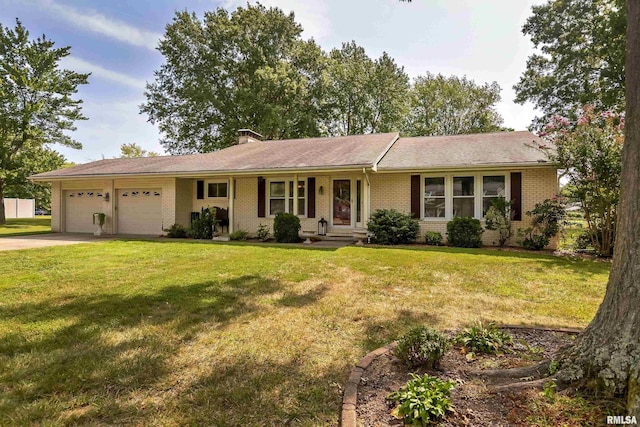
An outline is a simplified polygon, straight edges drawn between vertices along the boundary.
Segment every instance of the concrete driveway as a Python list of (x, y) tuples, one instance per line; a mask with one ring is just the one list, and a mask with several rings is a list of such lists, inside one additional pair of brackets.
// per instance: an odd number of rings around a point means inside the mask
[(114, 239), (110, 236), (97, 237), (90, 234), (55, 234), (44, 234), (20, 236), (12, 236), (0, 238), (0, 251), (25, 249), (77, 244), (97, 242)]

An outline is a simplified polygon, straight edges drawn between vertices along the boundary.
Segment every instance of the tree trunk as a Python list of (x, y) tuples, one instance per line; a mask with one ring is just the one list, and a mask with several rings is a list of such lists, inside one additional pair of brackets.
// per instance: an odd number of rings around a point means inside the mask
[(0, 225), (2, 225), (6, 224), (6, 218), (4, 200), (4, 183), (1, 179), (0, 182)]
[(575, 346), (564, 354), (558, 379), (563, 382), (583, 381), (617, 394), (626, 394), (628, 414), (640, 419), (640, 1), (627, 1), (628, 13), (626, 63), (626, 107), (625, 140), (622, 157), (621, 196), (618, 208), (615, 247), (611, 271), (604, 299), (594, 319), (584, 332)]

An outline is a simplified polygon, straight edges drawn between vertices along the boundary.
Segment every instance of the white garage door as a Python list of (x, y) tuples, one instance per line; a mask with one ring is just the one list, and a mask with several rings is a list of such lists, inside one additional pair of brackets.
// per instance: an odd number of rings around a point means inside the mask
[(70, 232), (91, 233), (95, 231), (96, 227), (93, 223), (93, 214), (103, 212), (103, 196), (102, 191), (94, 189), (90, 190), (76, 190), (64, 192), (65, 204), (65, 231)]
[(123, 189), (117, 190), (118, 199), (117, 212), (118, 223), (117, 230), (118, 234), (151, 235), (158, 235), (162, 234), (162, 198), (161, 189), (155, 189), (142, 188), (138, 189)]

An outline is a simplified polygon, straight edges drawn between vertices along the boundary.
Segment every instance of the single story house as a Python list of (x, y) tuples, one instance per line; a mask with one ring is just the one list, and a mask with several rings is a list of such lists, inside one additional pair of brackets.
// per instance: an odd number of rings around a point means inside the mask
[[(328, 236), (352, 236), (365, 230), (368, 218), (377, 209), (392, 209), (411, 214), (420, 221), (421, 234), (428, 230), (439, 231), (445, 236), (447, 222), (456, 216), (469, 216), (482, 219), (492, 199), (501, 196), (513, 201), (514, 229), (526, 227), (527, 217), (523, 214), (539, 202), (558, 194), (557, 168), (534, 146), (541, 143), (538, 137), (525, 131), (466, 135), (407, 138), (391, 133), (322, 138), (263, 141), (259, 134), (246, 129), (240, 131), (238, 144), (222, 150), (203, 154), (141, 158), (107, 159), (31, 176), (32, 181), (52, 183), (52, 230), (56, 232), (94, 232), (93, 213), (106, 213), (105, 233), (110, 234), (159, 235), (174, 223), (189, 226), (193, 213), (210, 206), (228, 209), (229, 231), (244, 230), (253, 235), (262, 223), (273, 229), (273, 218), (277, 212), (289, 212), (299, 215), (303, 231), (316, 231), (321, 217), (328, 221)], [(484, 244), (496, 244), (496, 232), (484, 232)]]

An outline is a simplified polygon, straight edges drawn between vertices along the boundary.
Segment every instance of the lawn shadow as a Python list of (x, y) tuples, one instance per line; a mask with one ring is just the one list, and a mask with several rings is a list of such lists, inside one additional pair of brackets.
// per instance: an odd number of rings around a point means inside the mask
[(298, 294), (290, 292), (285, 293), (285, 295), (276, 302), (277, 305), (285, 307), (301, 307), (315, 303), (326, 293), (327, 289), (326, 285), (322, 285), (304, 293)]
[[(72, 396), (85, 393), (99, 400), (110, 398), (116, 402), (118, 395), (149, 387), (173, 372), (167, 363), (182, 344), (189, 341), (202, 330), (213, 328), (221, 329), (244, 316), (253, 314), (261, 309), (257, 301), (265, 295), (280, 291), (284, 288), (279, 281), (252, 275), (227, 280), (167, 286), (152, 294), (136, 295), (104, 294), (97, 296), (79, 296), (71, 295), (35, 303), (18, 303), (0, 311), (0, 319), (20, 324), (18, 328), (5, 334), (0, 344), (0, 379), (0, 389), (4, 395), (0, 402), (0, 425), (30, 423), (49, 420), (48, 415), (36, 402), (47, 401), (54, 395)], [(43, 323), (52, 329), (33, 334), (31, 328), (41, 328)], [(166, 336), (158, 334), (157, 325), (167, 331)]]

